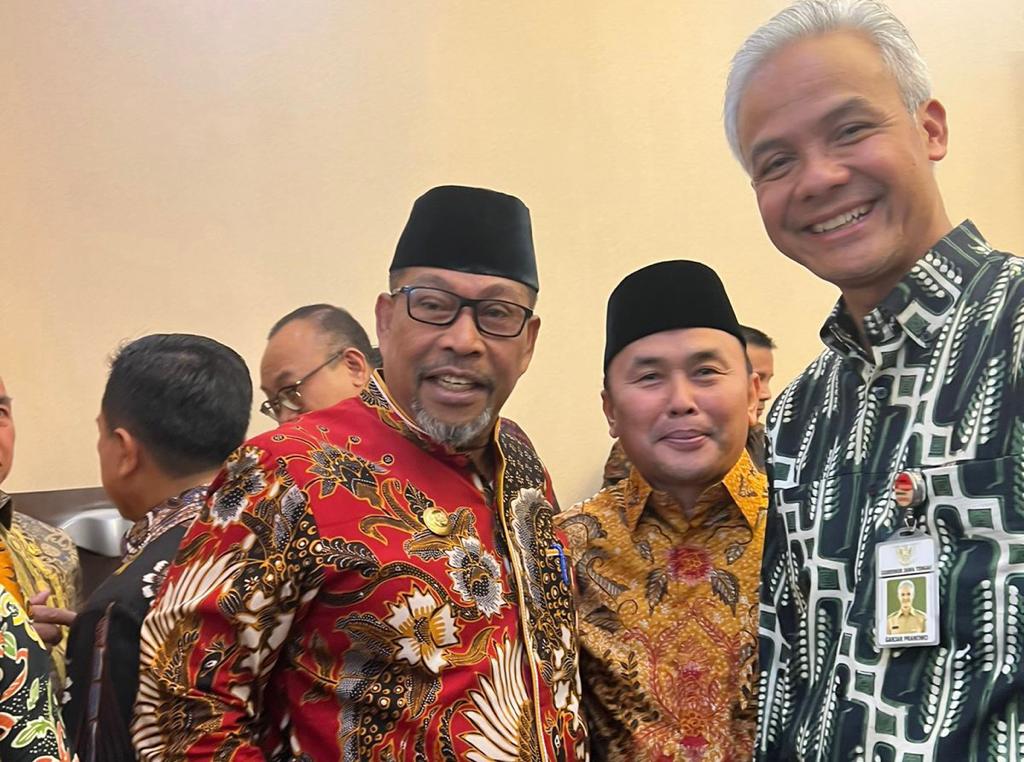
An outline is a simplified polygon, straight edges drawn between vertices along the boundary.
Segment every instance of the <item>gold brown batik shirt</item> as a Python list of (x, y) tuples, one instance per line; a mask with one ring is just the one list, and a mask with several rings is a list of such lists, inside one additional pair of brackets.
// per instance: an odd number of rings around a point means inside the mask
[(653, 490), (634, 467), (628, 477), (560, 515), (556, 521), (567, 533), (578, 584), (577, 606), (580, 618), (580, 654), (586, 712), (594, 760), (749, 760), (752, 754), (756, 712), (755, 664), (758, 608), (757, 595), (767, 501), (767, 479), (746, 451), (721, 482), (705, 490), (689, 515), (667, 494)]
[[(6, 546), (12, 567), (4, 571), (8, 576), (4, 586), (10, 582), (9, 575), (11, 570), (21, 595), (14, 598), (25, 604), (35, 594), (43, 590), (49, 590), (51, 594), (44, 605), (57, 608), (73, 609), (77, 606), (80, 587), (80, 570), (77, 549), (67, 532), (20, 512), (14, 511), (11, 497), (0, 491), (0, 544)], [(59, 686), (63, 684), (66, 675), (65, 656), (67, 641), (67, 628), (64, 632), (61, 642), (50, 651)]]
[(466, 455), (452, 452), (429, 440), (395, 407), (379, 374), (362, 396), (302, 417), (250, 441), (232, 455), (188, 533), (143, 626), (140, 645), (142, 668), (133, 729), (135, 745), (143, 760), (217, 759), (223, 761), (446, 760), (577, 760), (585, 758), (570, 570), (552, 526), (553, 498), (547, 474), (523, 432), (510, 421), (499, 420), (492, 441), (496, 477), (493, 488), (483, 482)]

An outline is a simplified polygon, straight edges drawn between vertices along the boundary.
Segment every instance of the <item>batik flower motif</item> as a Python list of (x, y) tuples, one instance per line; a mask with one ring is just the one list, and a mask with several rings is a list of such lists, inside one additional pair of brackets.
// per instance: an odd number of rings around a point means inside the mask
[(266, 486), (265, 474), (259, 466), (260, 457), (258, 447), (245, 447), (228, 458), (226, 465), (227, 474), (224, 482), (211, 497), (210, 504), (211, 519), (214, 526), (224, 526), (236, 520), (245, 508), (249, 497), (259, 494)]
[(396, 656), (412, 665), (422, 664), (436, 675), (445, 663), (445, 649), (458, 643), (458, 626), (448, 603), (441, 605), (430, 591), (425, 591), (413, 586), (409, 594), (402, 594), (400, 602), (388, 604), (391, 614), (386, 621), (401, 636), (396, 639), (399, 650)]
[(454, 590), (465, 600), (474, 604), (484, 615), (489, 617), (498, 613), (504, 603), (499, 563), (491, 553), (485, 550), (477, 537), (462, 537), (460, 544), (446, 552), (450, 569), (448, 573), (452, 580)]
[(678, 546), (669, 550), (667, 556), (667, 570), (669, 578), (692, 586), (708, 580), (713, 569), (711, 558), (708, 552), (702, 548), (687, 546)]

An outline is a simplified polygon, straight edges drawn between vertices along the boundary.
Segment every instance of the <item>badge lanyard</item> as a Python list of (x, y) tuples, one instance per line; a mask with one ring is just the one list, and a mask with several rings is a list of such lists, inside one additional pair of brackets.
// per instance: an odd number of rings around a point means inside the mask
[(897, 475), (893, 485), (895, 502), (904, 510), (905, 525), (896, 531), (892, 537), (876, 546), (876, 610), (875, 631), (877, 645), (882, 648), (936, 645), (939, 641), (938, 629), (940, 604), (938, 586), (937, 547), (935, 539), (926, 532), (923, 517), (927, 496), (927, 484), (921, 471), (904, 471)]

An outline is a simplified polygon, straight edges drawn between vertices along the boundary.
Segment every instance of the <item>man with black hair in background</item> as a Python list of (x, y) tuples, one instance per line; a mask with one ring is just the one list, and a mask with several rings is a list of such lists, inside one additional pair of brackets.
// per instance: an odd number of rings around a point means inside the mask
[(279, 423), (287, 422), (304, 413), (329, 407), (359, 394), (367, 384), (373, 369), (380, 366), (379, 353), (373, 348), (363, 327), (344, 309), (328, 304), (312, 304), (295, 309), (277, 321), (269, 333), (260, 369), (261, 388), (267, 399), (261, 404), (261, 411)]
[(777, 347), (772, 338), (759, 329), (748, 326), (741, 325), (740, 330), (746, 342), (746, 354), (753, 371), (759, 379), (757, 418), (759, 424), (763, 423), (763, 418), (767, 403), (772, 397), (770, 383), (774, 376), (774, 359), (773, 352)]
[(138, 683), (140, 627), (184, 532), (205, 500), (208, 485), (229, 453), (243, 441), (249, 421), (252, 398), (252, 383), (243, 359), (229, 348), (209, 338), (184, 334), (149, 335), (127, 345), (114, 357), (97, 421), (101, 480), (110, 499), (125, 518), (135, 522), (125, 538), (123, 565), (91, 595), (72, 627), (69, 642), (68, 695), (64, 713), (69, 738), (83, 762), (135, 759), (128, 730)]

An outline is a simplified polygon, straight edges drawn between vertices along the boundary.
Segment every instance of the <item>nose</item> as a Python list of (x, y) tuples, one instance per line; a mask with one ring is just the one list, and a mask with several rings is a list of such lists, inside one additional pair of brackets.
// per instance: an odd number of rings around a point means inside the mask
[(679, 376), (673, 376), (669, 388), (669, 416), (680, 416), (692, 413), (696, 411), (696, 404), (691, 385), (688, 379), (681, 375)]
[(442, 339), (442, 347), (450, 350), (459, 355), (471, 355), (481, 353), (483, 349), (483, 338), (476, 325), (472, 308), (465, 304), (460, 310), (453, 323), (445, 328)]
[(806, 200), (817, 198), (840, 186), (846, 184), (849, 180), (850, 172), (847, 166), (833, 154), (826, 150), (810, 150), (802, 159), (800, 170), (797, 190), (799, 198)]

